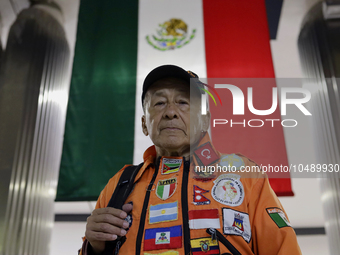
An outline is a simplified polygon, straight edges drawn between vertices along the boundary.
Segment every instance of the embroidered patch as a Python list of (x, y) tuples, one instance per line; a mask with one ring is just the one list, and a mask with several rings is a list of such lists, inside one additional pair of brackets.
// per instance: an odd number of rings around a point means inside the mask
[(233, 170), (240, 170), (241, 167), (245, 165), (243, 159), (237, 155), (233, 154), (228, 154), (230, 155), (225, 155), (220, 158), (220, 160), (219, 165), (223, 167), (227, 167), (229, 170), (229, 168)]
[(165, 200), (171, 197), (174, 193), (176, 189), (177, 185), (177, 179), (175, 178), (169, 178), (171, 179), (159, 180), (156, 187), (156, 194), (160, 199)]
[(251, 230), (249, 218), (249, 215), (245, 213), (241, 212), (228, 208), (222, 208), (223, 220), (223, 233), (227, 235), (235, 235), (242, 236), (245, 241), (249, 243), (251, 239)]
[(165, 249), (170, 249), (181, 248), (182, 246), (182, 228), (180, 225), (176, 226), (165, 228), (157, 228), (147, 229), (145, 230), (144, 245), (144, 251), (154, 250)]
[(195, 185), (193, 185), (193, 204), (198, 205), (203, 205), (210, 204), (211, 201), (202, 194), (209, 192), (207, 191), (209, 190), (205, 190)]
[(215, 174), (213, 166), (195, 166), (193, 173), (193, 177), (195, 180), (202, 181), (204, 182), (209, 181), (216, 177)]
[(178, 203), (176, 200), (176, 202), (154, 205), (150, 205), (149, 214), (149, 224), (153, 224), (162, 222), (171, 221), (177, 220), (178, 216)]
[(194, 151), (194, 154), (198, 162), (199, 166), (207, 166), (212, 164), (219, 160), (219, 157), (214, 150), (210, 142), (209, 142), (207, 143), (206, 143), (201, 146)]
[(198, 181), (205, 182), (212, 180), (212, 178), (195, 178), (194, 176), (194, 179)]
[(244, 195), (244, 190), (242, 182), (240, 180), (240, 176), (235, 174), (222, 174), (214, 181), (214, 185), (211, 191), (211, 194), (214, 199), (218, 202), (225, 205), (232, 206), (237, 206), (241, 205), (244, 199), (245, 193)]
[(162, 163), (162, 167), (161, 174), (169, 174), (173, 173), (178, 172), (180, 168), (182, 163), (182, 159), (181, 159), (163, 158)]
[(167, 252), (157, 253), (151, 253), (153, 254), (149, 253), (144, 253), (144, 255), (179, 255), (178, 251), (165, 251)]
[(267, 213), (268, 213), (271, 218), (276, 224), (279, 228), (286, 227), (291, 227), (291, 225), (287, 218), (285, 214), (281, 209), (277, 208), (266, 208)]
[(218, 213), (218, 209), (209, 209), (205, 210), (193, 210), (189, 211), (188, 216), (189, 214), (189, 228), (192, 229), (199, 229), (214, 228), (219, 229), (220, 227), (220, 222)]
[(192, 239), (190, 240), (191, 246), (191, 251), (193, 255), (199, 255), (203, 254), (202, 251), (205, 254), (220, 254), (219, 245), (217, 240), (213, 240), (209, 237), (205, 237), (207, 238), (202, 238)]

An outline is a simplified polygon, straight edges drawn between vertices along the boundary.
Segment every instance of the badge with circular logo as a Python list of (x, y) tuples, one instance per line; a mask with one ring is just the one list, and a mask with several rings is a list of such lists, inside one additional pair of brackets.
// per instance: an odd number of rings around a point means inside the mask
[(244, 189), (241, 181), (240, 180), (240, 176), (235, 174), (222, 174), (214, 181), (214, 185), (212, 189), (211, 190), (211, 194), (214, 199), (218, 202), (225, 205), (230, 206), (237, 206), (241, 205), (244, 199), (245, 194), (244, 193)]
[(226, 155), (223, 155), (220, 159), (219, 165), (222, 167), (231, 168), (235, 168), (232, 170), (240, 170), (241, 167), (245, 165), (243, 159), (237, 155), (235, 154), (230, 154)]

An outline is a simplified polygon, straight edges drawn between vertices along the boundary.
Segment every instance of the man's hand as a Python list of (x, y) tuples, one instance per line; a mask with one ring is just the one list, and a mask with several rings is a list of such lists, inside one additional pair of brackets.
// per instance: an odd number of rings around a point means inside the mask
[(91, 215), (87, 219), (86, 231), (85, 234), (86, 238), (90, 243), (92, 247), (94, 253), (99, 254), (103, 252), (105, 248), (105, 241), (112, 241), (117, 239), (117, 236), (123, 236), (126, 234), (126, 230), (129, 226), (128, 222), (124, 220), (132, 209), (132, 204), (125, 204), (121, 210), (109, 207), (105, 208), (100, 208), (93, 211)]

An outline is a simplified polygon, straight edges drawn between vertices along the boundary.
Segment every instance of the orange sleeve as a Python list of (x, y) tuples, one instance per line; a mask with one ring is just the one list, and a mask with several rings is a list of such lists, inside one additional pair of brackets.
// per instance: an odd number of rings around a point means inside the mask
[[(120, 177), (123, 171), (127, 165), (126, 165), (118, 172), (111, 178), (105, 187), (101, 192), (97, 200), (96, 204), (95, 209), (107, 207), (108, 204), (117, 185)], [(89, 255), (88, 250), (88, 249), (90, 245), (85, 236), (83, 238), (82, 236), (83, 242), (82, 248), (78, 251), (78, 255)]]
[(284, 210), (279, 200), (269, 184), (268, 178), (260, 178), (254, 186), (251, 201), (249, 207), (252, 216), (254, 215), (252, 222), (253, 243), (254, 247), (253, 248), (256, 255), (268, 254), (285, 255), (287, 254), (294, 255), (302, 254), (298, 244), (295, 232), (291, 226)]

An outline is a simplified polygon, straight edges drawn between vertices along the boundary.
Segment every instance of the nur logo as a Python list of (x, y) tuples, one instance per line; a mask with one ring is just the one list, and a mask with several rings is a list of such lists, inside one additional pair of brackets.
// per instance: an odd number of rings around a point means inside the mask
[[(287, 110), (287, 105), (290, 104), (294, 105), (305, 115), (313, 115), (302, 105), (308, 102), (311, 98), (311, 93), (307, 89), (292, 87), (282, 87), (281, 90), (281, 115), (286, 115)], [(214, 87), (207, 84), (203, 84), (208, 88), (216, 95), (222, 107), (223, 106), (222, 101), (219, 95), (216, 90), (216, 88), (221, 89), (227, 89), (231, 92), (232, 96), (233, 106), (233, 115), (244, 115), (245, 97), (241, 89), (234, 85), (228, 84), (215, 84)], [(256, 115), (262, 116), (267, 115), (274, 113), (277, 108), (278, 102), (278, 91), (277, 87), (272, 87), (272, 105), (269, 109), (263, 110), (255, 109), (253, 102), (253, 88), (248, 86), (247, 91), (247, 105), (250, 112)], [(207, 115), (207, 109), (206, 105), (207, 99), (207, 94), (211, 97), (214, 102), (215, 106), (217, 106), (216, 99), (209, 90), (204, 88), (199, 88), (207, 93), (201, 95), (201, 115)], [(286, 97), (290, 93), (298, 93), (303, 94), (303, 98), (298, 98), (292, 99)]]

